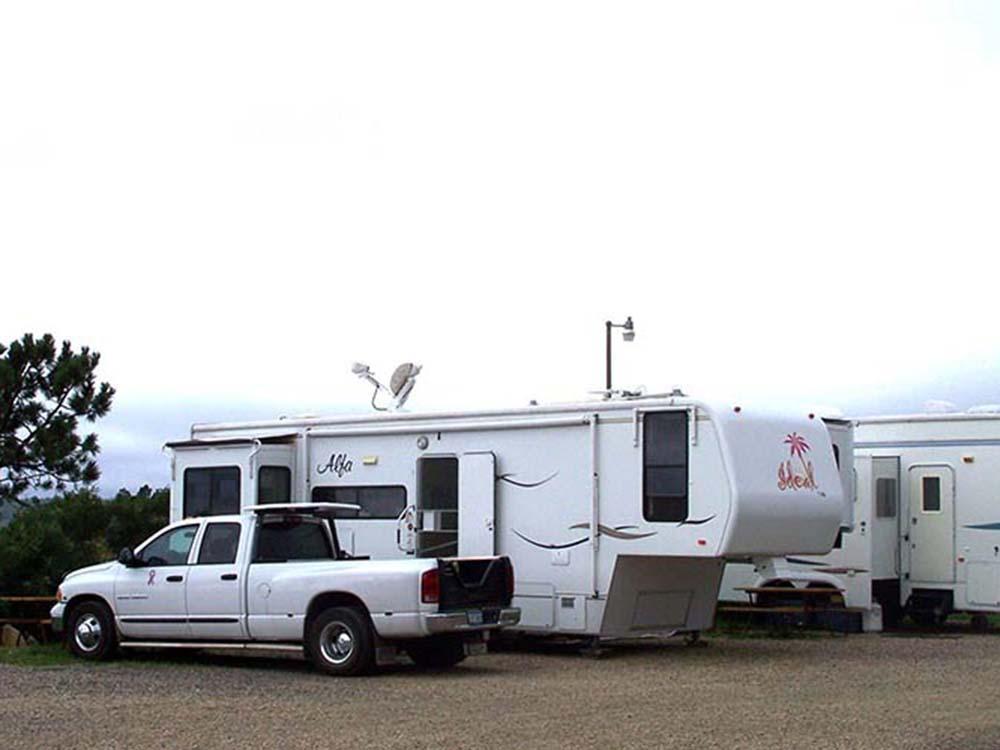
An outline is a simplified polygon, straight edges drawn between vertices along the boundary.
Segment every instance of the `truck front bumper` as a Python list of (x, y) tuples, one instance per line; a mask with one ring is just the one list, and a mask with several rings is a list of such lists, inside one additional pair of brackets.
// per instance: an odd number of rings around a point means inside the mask
[(521, 612), (519, 608), (510, 607), (497, 610), (479, 610), (447, 612), (426, 615), (426, 623), (428, 631), (433, 634), (463, 632), (474, 632), (494, 629), (516, 625), (520, 620)]
[(62, 632), (64, 625), (64, 621), (65, 603), (59, 602), (50, 610), (51, 626), (52, 630), (57, 634)]

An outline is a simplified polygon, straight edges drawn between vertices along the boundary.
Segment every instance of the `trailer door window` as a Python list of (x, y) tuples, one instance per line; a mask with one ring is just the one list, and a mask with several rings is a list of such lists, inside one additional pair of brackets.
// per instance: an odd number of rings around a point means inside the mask
[(291, 472), (288, 467), (280, 466), (263, 466), (259, 469), (258, 482), (258, 504), (290, 503), (291, 494)]
[(192, 517), (240, 513), (240, 470), (238, 466), (226, 466), (224, 467), (202, 467), (186, 469), (184, 475), (184, 487), (183, 510), (185, 517)]
[(337, 510), (335, 516), (339, 518), (366, 519), (397, 519), (406, 506), (407, 498), (406, 487), (399, 485), (373, 486), (361, 486), (315, 487), (312, 492), (312, 502), (330, 502), (355, 504), (360, 506), (360, 510)]
[(686, 411), (646, 413), (643, 419), (643, 515), (646, 521), (661, 522), (674, 522), (686, 520), (688, 512), (688, 416)]
[(925, 513), (937, 513), (941, 512), (941, 481), (940, 477), (934, 476), (925, 476), (922, 480), (922, 511)]
[(897, 514), (897, 483), (895, 479), (891, 478), (878, 478), (876, 481), (876, 518), (895, 518)]

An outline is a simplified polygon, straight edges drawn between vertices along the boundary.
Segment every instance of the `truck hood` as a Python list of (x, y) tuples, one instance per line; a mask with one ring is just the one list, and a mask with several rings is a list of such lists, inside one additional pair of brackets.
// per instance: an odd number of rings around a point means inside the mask
[(70, 572), (64, 577), (64, 582), (84, 574), (101, 572), (109, 570), (115, 563), (114, 561), (109, 561), (107, 562), (93, 565), (75, 570)]

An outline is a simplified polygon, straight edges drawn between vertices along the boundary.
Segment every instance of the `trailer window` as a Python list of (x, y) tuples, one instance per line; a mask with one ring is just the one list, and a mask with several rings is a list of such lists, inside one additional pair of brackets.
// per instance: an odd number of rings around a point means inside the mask
[(291, 472), (288, 467), (280, 466), (263, 466), (259, 469), (258, 482), (258, 504), (289, 503), (291, 496)]
[(240, 470), (238, 466), (224, 466), (222, 467), (202, 467), (186, 469), (184, 475), (184, 487), (183, 512), (185, 517), (220, 515), (240, 513)]
[(400, 485), (361, 486), (315, 487), (312, 492), (312, 502), (332, 502), (358, 504), (361, 510), (338, 510), (335, 515), (339, 518), (364, 519), (397, 519), (407, 505), (407, 495), (406, 488)]
[(241, 527), (240, 523), (209, 523), (203, 536), (197, 560), (197, 564), (230, 564), (235, 563), (239, 542)]
[(934, 476), (931, 476), (922, 478), (922, 509), (924, 513), (941, 512), (941, 482), (940, 477)]
[(878, 478), (876, 481), (876, 518), (895, 518), (897, 514), (897, 483), (895, 479), (891, 478)]
[(688, 512), (688, 416), (686, 411), (646, 413), (643, 420), (643, 516), (646, 521), (661, 522), (676, 522), (686, 520)]

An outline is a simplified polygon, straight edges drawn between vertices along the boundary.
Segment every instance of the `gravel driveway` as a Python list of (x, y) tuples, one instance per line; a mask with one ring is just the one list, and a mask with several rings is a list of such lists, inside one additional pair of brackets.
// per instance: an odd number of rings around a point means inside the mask
[(108, 665), (79, 665), (39, 668), (0, 666), (0, 748), (78, 747), (291, 748), (304, 747), (397, 748), (519, 747), (572, 748), (667, 747), (690, 748), (1000, 748), (1000, 636), (909, 637), (866, 635), (787, 640), (710, 639), (706, 648), (690, 648), (680, 644), (621, 648), (598, 660), (578, 655), (512, 652), (471, 658), (451, 672), (435, 674), (404, 666), (367, 678), (337, 679), (320, 676), (298, 661), (205, 656), (136, 662), (134, 656)]

